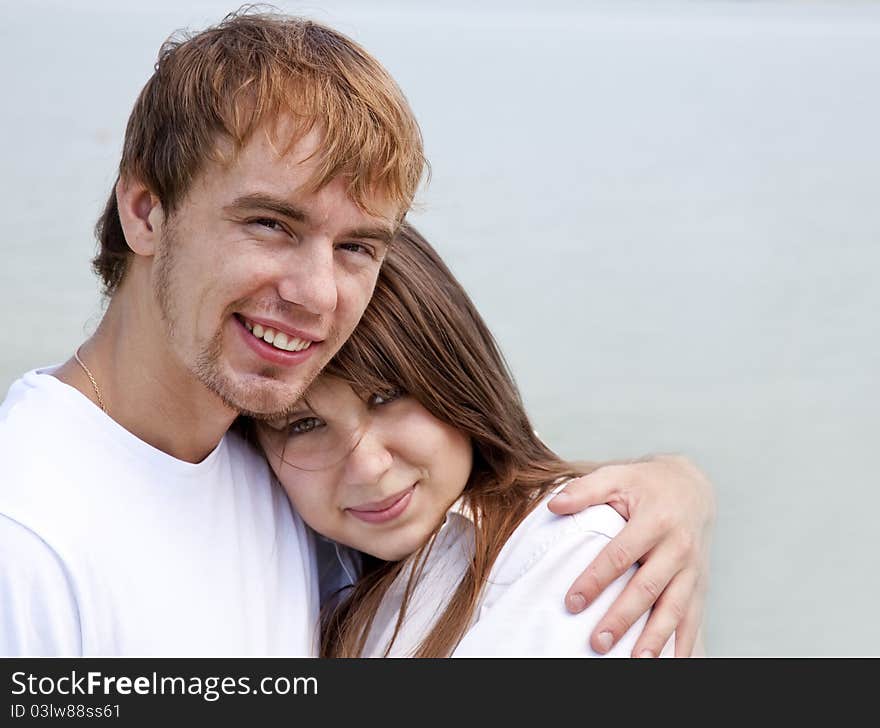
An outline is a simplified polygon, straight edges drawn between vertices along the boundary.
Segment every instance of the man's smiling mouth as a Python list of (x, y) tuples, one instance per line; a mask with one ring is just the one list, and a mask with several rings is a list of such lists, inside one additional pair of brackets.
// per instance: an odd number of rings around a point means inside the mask
[(303, 351), (309, 348), (314, 341), (298, 338), (276, 330), (258, 323), (254, 323), (241, 316), (241, 320), (244, 325), (253, 336), (267, 343), (280, 350), (291, 352)]

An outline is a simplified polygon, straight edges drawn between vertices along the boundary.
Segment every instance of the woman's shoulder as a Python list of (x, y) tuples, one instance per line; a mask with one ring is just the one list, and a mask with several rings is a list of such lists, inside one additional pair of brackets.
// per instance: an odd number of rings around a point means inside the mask
[(537, 502), (534, 507), (506, 542), (492, 570), (491, 581), (496, 584), (512, 583), (555, 547), (565, 543), (565, 547), (580, 536), (584, 541), (591, 540), (610, 541), (622, 530), (626, 522), (612, 507), (605, 504), (589, 507), (578, 513), (570, 515), (556, 515), (548, 509), (548, 502), (564, 487), (564, 483), (555, 487)]
[(606, 504), (591, 506), (580, 512), (569, 515), (558, 515), (549, 510), (548, 506), (553, 497), (563, 490), (569, 481), (566, 481), (555, 486), (541, 498), (516, 530), (510, 540), (516, 538), (530, 540), (542, 534), (560, 536), (575, 531), (587, 533), (594, 532), (612, 539), (625, 527), (626, 521), (614, 508)]

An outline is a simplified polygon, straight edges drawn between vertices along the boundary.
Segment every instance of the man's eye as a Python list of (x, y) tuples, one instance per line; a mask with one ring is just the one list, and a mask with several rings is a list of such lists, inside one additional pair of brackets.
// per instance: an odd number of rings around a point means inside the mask
[(377, 406), (387, 404), (405, 396), (405, 391), (400, 387), (394, 387), (386, 391), (372, 394), (368, 400), (368, 405), (373, 406)]
[(311, 416), (296, 420), (290, 423), (287, 428), (288, 435), (298, 435), (305, 434), (312, 432), (325, 426), (324, 421), (317, 417)]
[(256, 218), (248, 221), (250, 224), (254, 224), (275, 231), (284, 231), (283, 225), (277, 220), (270, 218)]
[(375, 248), (366, 244), (358, 242), (348, 242), (342, 243), (338, 246), (341, 249), (358, 254), (365, 255), (371, 258), (376, 258), (376, 253)]

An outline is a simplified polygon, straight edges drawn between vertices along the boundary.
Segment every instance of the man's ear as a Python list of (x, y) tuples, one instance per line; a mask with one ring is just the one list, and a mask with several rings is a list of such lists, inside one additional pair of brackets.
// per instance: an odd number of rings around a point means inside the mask
[(165, 219), (161, 203), (158, 197), (154, 194), (141, 182), (135, 179), (121, 177), (117, 183), (115, 191), (120, 221), (127, 243), (134, 253), (145, 256), (154, 256), (161, 239), (162, 229)]

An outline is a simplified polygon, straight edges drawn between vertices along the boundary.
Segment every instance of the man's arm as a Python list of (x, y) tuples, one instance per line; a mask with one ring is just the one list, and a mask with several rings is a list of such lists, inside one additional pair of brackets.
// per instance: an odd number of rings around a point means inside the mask
[(77, 606), (62, 564), (51, 548), (30, 530), (6, 516), (0, 515), (0, 626), (0, 656), (77, 656), (82, 654), (81, 634)]
[(565, 597), (566, 607), (575, 614), (593, 603), (608, 586), (638, 562), (642, 565), (593, 630), (590, 643), (597, 652), (606, 652), (644, 614), (653, 606), (653, 610), (632, 651), (633, 656), (657, 655), (675, 631), (675, 656), (691, 656), (701, 626), (708, 576), (710, 538), (715, 515), (714, 493), (708, 478), (691, 462), (681, 456), (663, 455), (628, 463), (607, 465), (582, 478), (572, 481), (550, 503), (550, 509), (557, 514), (576, 513), (591, 505), (607, 503), (630, 521), (574, 581)]

